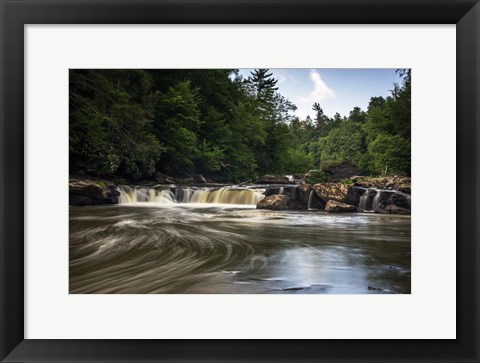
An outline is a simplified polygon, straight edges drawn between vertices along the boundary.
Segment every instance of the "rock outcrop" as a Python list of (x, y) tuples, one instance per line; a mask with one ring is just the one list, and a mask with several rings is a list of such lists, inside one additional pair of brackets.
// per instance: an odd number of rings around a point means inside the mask
[(354, 176), (350, 178), (354, 183), (355, 187), (356, 186), (367, 188), (374, 188), (388, 190), (396, 190), (404, 193), (411, 194), (411, 177), (392, 176), (394, 177), (372, 177), (358, 176)]
[(257, 209), (283, 210), (294, 209), (298, 209), (301, 207), (296, 202), (286, 195), (280, 195), (272, 195), (266, 197), (257, 203)]
[(199, 184), (203, 184), (207, 183), (207, 181), (205, 177), (203, 175), (199, 174), (194, 174), (193, 177), (193, 182)]
[(359, 190), (350, 185), (343, 184), (339, 183), (322, 183), (311, 186), (317, 195), (322, 201), (326, 203), (331, 200), (333, 200), (347, 204), (358, 205), (360, 197), (362, 191)]
[(118, 197), (120, 194), (117, 190), (115, 185), (102, 182), (97, 182), (86, 179), (81, 180), (79, 179), (71, 179), (69, 182), (69, 204), (77, 206), (88, 205), (117, 204), (118, 202)]
[(336, 201), (337, 200), (330, 200), (326, 203), (325, 210), (326, 212), (331, 213), (347, 213), (356, 212), (357, 208), (353, 205), (348, 204)]
[(155, 174), (155, 181), (160, 184), (175, 184), (175, 179), (165, 174), (158, 171)]

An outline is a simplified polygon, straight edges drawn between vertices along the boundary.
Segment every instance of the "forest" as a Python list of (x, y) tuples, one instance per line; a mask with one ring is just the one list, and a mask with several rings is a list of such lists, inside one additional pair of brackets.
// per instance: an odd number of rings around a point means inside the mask
[(312, 116), (301, 119), (293, 115), (297, 107), (279, 92), (277, 81), (268, 69), (256, 69), (247, 77), (241, 77), (237, 69), (150, 69), (146, 70), (72, 69), (69, 75), (69, 149), (71, 174), (100, 177), (119, 177), (134, 181), (153, 179), (157, 172), (179, 178), (200, 174), (213, 181), (239, 183), (264, 174), (279, 175), (305, 173), (310, 170), (320, 170), (336, 163), (347, 162), (357, 165), (365, 175), (410, 175), (411, 145), (411, 70), (397, 69), (401, 82), (393, 84), (388, 97), (371, 97), (366, 111), (354, 106), (347, 116), (337, 113), (332, 117), (325, 115), (319, 102), (312, 104)]

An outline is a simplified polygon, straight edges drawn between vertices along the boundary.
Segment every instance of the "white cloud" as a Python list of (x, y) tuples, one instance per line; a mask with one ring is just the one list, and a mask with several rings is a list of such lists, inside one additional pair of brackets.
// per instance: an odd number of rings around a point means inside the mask
[(334, 98), (335, 94), (333, 90), (323, 81), (318, 71), (313, 68), (310, 72), (310, 78), (314, 84), (314, 88), (312, 92), (307, 96), (299, 96), (299, 100), (302, 102), (309, 102), (311, 103), (316, 102), (330, 98)]
[(284, 70), (278, 69), (273, 69), (270, 71), (272, 71), (274, 78), (278, 81), (277, 84), (278, 85), (279, 85), (287, 81), (288, 80), (292, 81), (295, 79), (294, 78), (291, 74)]

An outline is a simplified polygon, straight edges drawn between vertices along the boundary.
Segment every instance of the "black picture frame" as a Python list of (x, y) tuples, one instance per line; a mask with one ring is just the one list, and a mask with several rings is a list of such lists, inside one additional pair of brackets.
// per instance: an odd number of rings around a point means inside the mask
[[(0, 224), (1, 289), (0, 294), (0, 358), (2, 362), (144, 362), (358, 362), (479, 362), (479, 197), (480, 5), (478, 0), (429, 0), (425, 1), (351, 0), (276, 0), (242, 0), (226, 1), (204, 0), (125, 0), (76, 1), (62, 0), (37, 1), (33, 0), (1, 0), (1, 93)], [(24, 340), (24, 62), (24, 24), (153, 24), (157, 23), (225, 24), (229, 23), (262, 24), (456, 24), (457, 55), (456, 181), (457, 272), (457, 339), (451, 340), (134, 340)]]

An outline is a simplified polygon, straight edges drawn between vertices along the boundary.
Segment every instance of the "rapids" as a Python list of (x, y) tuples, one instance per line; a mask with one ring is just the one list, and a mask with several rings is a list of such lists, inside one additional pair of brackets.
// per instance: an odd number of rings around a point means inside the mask
[(257, 190), (218, 190), (208, 193), (203, 189), (175, 191), (144, 188), (122, 193), (122, 204), (107, 206), (70, 207), (70, 293), (228, 293), (249, 293), (272, 294), (280, 293), (349, 294), (382, 293), (410, 293), (410, 217), (364, 213), (346, 215), (325, 213), (321, 211), (272, 211), (255, 209), (255, 201), (263, 196)]

